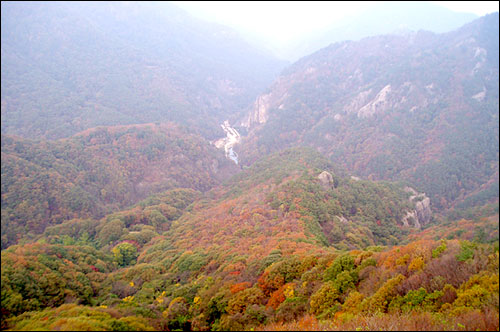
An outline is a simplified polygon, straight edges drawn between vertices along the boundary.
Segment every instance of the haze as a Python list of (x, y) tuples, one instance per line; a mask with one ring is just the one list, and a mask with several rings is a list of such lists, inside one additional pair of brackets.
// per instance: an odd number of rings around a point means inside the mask
[[(229, 26), (239, 31), (248, 41), (265, 46), (274, 53), (282, 58), (293, 61), (313, 50), (296, 50), (301, 43), (310, 43), (311, 36), (315, 36), (322, 33), (326, 29), (341, 25), (351, 19), (365, 15), (368, 16), (373, 9), (383, 7), (385, 11), (389, 8), (407, 6), (425, 6), (425, 2), (343, 1), (326, 2), (320, 1), (298, 1), (286, 2), (280, 1), (258, 2), (245, 1), (241, 2), (221, 1), (173, 1), (173, 3), (199, 18)], [(469, 21), (486, 14), (498, 11), (499, 5), (497, 1), (427, 1), (427, 5), (437, 6), (458, 12), (471, 14)], [(441, 28), (429, 26), (429, 30), (436, 32), (446, 32), (443, 30), (451, 30), (459, 26), (462, 22)], [(376, 31), (376, 33), (385, 33), (388, 31)], [(444, 24), (439, 22), (432, 22), (436, 24)]]

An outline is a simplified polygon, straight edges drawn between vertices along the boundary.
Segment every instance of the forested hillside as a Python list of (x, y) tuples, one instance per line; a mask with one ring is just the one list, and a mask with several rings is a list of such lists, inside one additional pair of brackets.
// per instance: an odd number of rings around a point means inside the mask
[(2, 327), (16, 329), (130, 329), (134, 330), (211, 329), (236, 330), (253, 328), (268, 329), (349, 329), (354, 326), (372, 329), (391, 325), (430, 328), (496, 329), (498, 301), (498, 245), (484, 244), (498, 241), (498, 232), (471, 239), (468, 234), (448, 233), (445, 239), (418, 240), (407, 245), (398, 245), (413, 228), (400, 223), (405, 211), (414, 207), (402, 185), (357, 180), (337, 175), (336, 167), (313, 150), (293, 149), (271, 155), (234, 177), (224, 185), (203, 194), (190, 189), (176, 189), (156, 194), (130, 208), (99, 219), (76, 219), (48, 227), (36, 243), (12, 246), (2, 252)]
[(67, 137), (83, 130), (101, 125), (112, 125), (170, 121), (192, 126), (211, 139), (223, 134), (218, 124), (246, 107), (273, 79), (286, 64), (243, 42), (234, 31), (222, 26), (197, 20), (172, 4), (144, 2), (2, 2), (2, 80), (1, 132), (32, 138), (56, 138)]
[(1, 90), (1, 329), (54, 331), (305, 330), (499, 330), (499, 24), (498, 13), (487, 15), (444, 35), (421, 31), (334, 43), (283, 69), (284, 63), (242, 41), (231, 29), (194, 19), (171, 3), (137, 2), (8, 2), (2, 2)]
[(316, 147), (321, 153), (363, 178), (409, 181), (416, 189), (428, 194), (435, 210), (449, 208), (466, 200), (465, 205), (482, 204), (498, 198), (499, 87), (498, 83), (499, 67), (498, 38), (499, 22), (498, 13), (485, 16), (455, 31), (443, 35), (422, 31), (406, 36), (389, 35), (366, 38), (357, 42), (346, 41), (333, 44), (293, 64), (284, 71), (271, 87), (268, 93), (259, 96), (242, 125), (250, 130), (241, 147), (236, 146), (242, 163), (251, 163), (262, 154), (292, 146), (308, 145)]
[[(473, 242), (461, 240), (460, 233), (442, 240), (421, 240), (397, 246), (414, 227), (400, 224), (405, 211), (413, 207), (401, 185), (354, 180), (336, 175), (332, 164), (311, 149), (293, 149), (272, 155), (239, 174), (224, 185), (203, 194), (190, 189), (175, 189), (154, 195), (130, 208), (99, 219), (76, 219), (46, 228), (44, 235), (34, 244), (12, 246), (2, 252), (2, 327), (18, 329), (176, 329), (180, 328), (238, 330), (253, 328), (276, 329), (296, 329), (298, 325), (308, 329), (343, 329), (357, 324), (367, 328), (406, 318), (408, 322), (416, 318), (430, 328), (457, 327), (495, 329), (495, 310), (498, 306), (498, 246), (483, 244), (498, 240), (498, 234)], [(333, 173), (326, 181), (319, 175), (326, 171)]]
[(41, 234), (47, 226), (57, 224), (73, 218), (101, 217), (106, 213), (134, 204), (152, 194), (174, 188), (190, 188), (201, 191), (206, 191), (239, 169), (224, 157), (223, 153), (198, 136), (180, 128), (176, 125), (166, 123), (126, 126), (102, 127), (86, 131), (70, 138), (53, 141), (31, 141), (2, 134), (1, 190), (2, 198), (2, 249), (22, 238), (32, 239), (36, 235)]

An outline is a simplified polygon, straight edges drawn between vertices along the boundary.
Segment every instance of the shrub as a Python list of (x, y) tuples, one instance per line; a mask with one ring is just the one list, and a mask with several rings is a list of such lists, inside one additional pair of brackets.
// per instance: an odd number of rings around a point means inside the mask
[(327, 310), (333, 307), (337, 304), (339, 304), (340, 296), (339, 292), (332, 282), (326, 282), (318, 291), (311, 296), (310, 301), (310, 313), (317, 315), (323, 314)]

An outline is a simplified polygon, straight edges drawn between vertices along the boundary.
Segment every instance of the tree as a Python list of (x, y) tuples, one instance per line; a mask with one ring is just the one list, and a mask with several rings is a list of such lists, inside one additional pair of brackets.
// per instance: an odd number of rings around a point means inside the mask
[(337, 277), (342, 271), (350, 271), (354, 269), (354, 259), (349, 254), (345, 254), (336, 258), (335, 260), (330, 267), (329, 266), (325, 272), (324, 277), (325, 282), (326, 281), (334, 281)]
[(126, 266), (131, 264), (135, 264), (135, 261), (138, 255), (137, 252), (137, 248), (133, 245), (127, 242), (123, 242), (114, 247), (112, 250), (114, 257), (115, 261), (117, 262), (119, 266)]
[(340, 293), (335, 287), (332, 282), (326, 282), (318, 291), (311, 296), (310, 301), (310, 310), (312, 314), (320, 315), (323, 314), (334, 314), (335, 309), (340, 309), (340, 302), (339, 304), (340, 297)]
[(117, 219), (112, 219), (109, 223), (105, 224), (99, 232), (97, 238), (101, 246), (104, 246), (119, 239), (122, 236), (125, 225), (121, 220)]

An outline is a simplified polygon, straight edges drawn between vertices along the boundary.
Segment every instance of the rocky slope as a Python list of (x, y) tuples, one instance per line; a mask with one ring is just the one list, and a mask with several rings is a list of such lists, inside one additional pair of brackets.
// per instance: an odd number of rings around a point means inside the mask
[(466, 198), (485, 183), (498, 184), (498, 162), (498, 89), (498, 12), (476, 20), (453, 32), (438, 34), (422, 31), (405, 36), (391, 35), (366, 38), (356, 42), (345, 41), (334, 44), (300, 60), (284, 70), (267, 92), (258, 97), (247, 115), (239, 124), (249, 132), (238, 149), (242, 164), (249, 164), (260, 155), (292, 146), (309, 145), (363, 178), (380, 179), (406, 179), (417, 190), (428, 194), (434, 207), (445, 208)]

